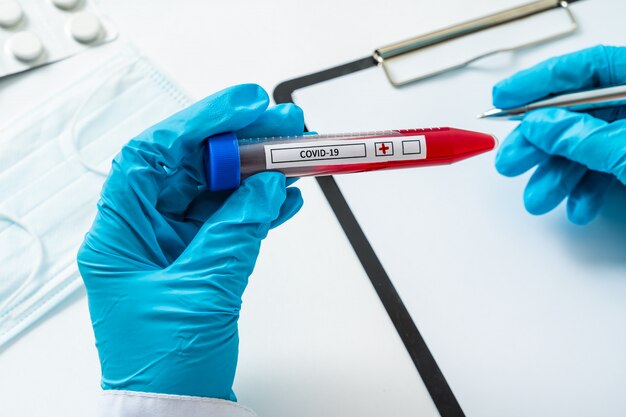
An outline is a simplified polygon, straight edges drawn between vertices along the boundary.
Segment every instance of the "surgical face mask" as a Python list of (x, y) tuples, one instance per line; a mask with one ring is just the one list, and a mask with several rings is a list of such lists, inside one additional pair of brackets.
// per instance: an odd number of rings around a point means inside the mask
[(107, 57), (103, 65), (98, 65), (84, 77), (19, 119), (0, 128), (0, 348), (82, 285), (76, 264), (76, 253), (95, 216), (97, 200), (112, 159), (126, 142), (150, 126), (190, 104), (188, 98), (146, 60), (129, 47), (117, 48), (114, 58)]

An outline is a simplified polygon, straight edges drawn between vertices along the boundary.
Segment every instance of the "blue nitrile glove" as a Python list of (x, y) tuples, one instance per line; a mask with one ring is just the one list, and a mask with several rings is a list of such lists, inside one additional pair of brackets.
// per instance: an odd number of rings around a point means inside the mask
[[(524, 194), (524, 200), (527, 210), (533, 214), (543, 214), (555, 208), (567, 197), (567, 211), (569, 219), (576, 224), (586, 224), (593, 220), (602, 206), (605, 197), (616, 179), (624, 185), (626, 180), (626, 109), (622, 107), (582, 113), (576, 113), (553, 108), (533, 111), (524, 117), (521, 123), (509, 136), (500, 148), (496, 158), (496, 168), (502, 175), (517, 176), (538, 165), (529, 181)], [(517, 107), (552, 95), (626, 83), (626, 47), (597, 46), (574, 53), (550, 59), (531, 68), (520, 72), (497, 84), (493, 90), (493, 105), (500, 108)]]
[(293, 105), (280, 105), (268, 110), (268, 95), (257, 85), (240, 85), (222, 91), (203, 100), (145, 131), (127, 144), (113, 162), (112, 170), (103, 188), (97, 216), (78, 254), (78, 264), (87, 289), (89, 307), (102, 369), (102, 388), (110, 389), (199, 396), (236, 400), (232, 390), (238, 355), (238, 319), (244, 290), (257, 258), (261, 242), (271, 229), (291, 218), (301, 208), (302, 200), (298, 188), (286, 188), (285, 176), (278, 173), (263, 173), (250, 177), (233, 193), (212, 193), (207, 191), (203, 168), (203, 139), (218, 133), (236, 131), (240, 137), (303, 134), (303, 116), (301, 110)]

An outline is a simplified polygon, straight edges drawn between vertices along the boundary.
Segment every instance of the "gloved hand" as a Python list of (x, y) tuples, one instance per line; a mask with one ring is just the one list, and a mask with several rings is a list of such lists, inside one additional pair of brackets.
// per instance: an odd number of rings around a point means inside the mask
[[(500, 148), (496, 158), (496, 168), (502, 175), (517, 176), (538, 165), (529, 181), (524, 194), (524, 200), (527, 210), (533, 214), (543, 214), (555, 208), (567, 197), (567, 217), (575, 224), (587, 224), (597, 215), (609, 190), (617, 178), (623, 187), (626, 181), (626, 109), (622, 107), (582, 113), (577, 113), (553, 108), (537, 110), (526, 115), (519, 126), (512, 132)], [(597, 46), (585, 50), (548, 60), (498, 83), (493, 90), (494, 107), (505, 108), (517, 107), (552, 95), (626, 83), (626, 47)]]
[(286, 188), (285, 176), (278, 173), (262, 173), (246, 179), (240, 188), (231, 193), (212, 193), (207, 191), (203, 168), (203, 139), (218, 133), (236, 131), (239, 137), (303, 134), (303, 116), (301, 110), (293, 105), (280, 105), (268, 110), (268, 95), (257, 85), (241, 85), (218, 92), (145, 131), (127, 144), (113, 162), (112, 170), (103, 188), (97, 216), (78, 254), (78, 265), (87, 289), (89, 307), (102, 369), (102, 388), (111, 389), (210, 397), (235, 400), (232, 388), (238, 354), (238, 321), (242, 294), (255, 264), (261, 242), (271, 229), (291, 218), (303, 204), (298, 188)]

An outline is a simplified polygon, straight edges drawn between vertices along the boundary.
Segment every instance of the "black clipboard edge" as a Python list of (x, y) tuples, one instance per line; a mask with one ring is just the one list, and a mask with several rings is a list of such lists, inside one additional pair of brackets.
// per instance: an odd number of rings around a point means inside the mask
[(353, 73), (376, 66), (378, 63), (372, 56), (364, 58), (321, 71), (293, 79), (285, 81), (277, 85), (273, 92), (273, 96), (276, 103), (293, 103), (293, 94), (296, 90), (317, 84), (326, 81)]
[[(464, 413), (422, 336), (412, 319), (407, 309), (348, 204), (333, 176), (317, 177), (317, 181), (383, 305), (426, 387), (441, 417), (465, 417)], [(367, 57), (315, 73), (282, 82), (273, 90), (273, 96), (276, 103), (293, 103), (293, 94), (296, 90), (373, 67), (379, 63), (372, 57)]]

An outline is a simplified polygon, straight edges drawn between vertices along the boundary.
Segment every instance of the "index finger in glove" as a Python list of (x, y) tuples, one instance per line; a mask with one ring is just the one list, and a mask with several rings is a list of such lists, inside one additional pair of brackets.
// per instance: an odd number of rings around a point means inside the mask
[(253, 84), (244, 84), (225, 89), (208, 97), (173, 115), (145, 131), (126, 145), (117, 160), (122, 168), (126, 165), (143, 162), (132, 157), (133, 154), (139, 154), (145, 162), (156, 169), (163, 165), (171, 168), (176, 166), (187, 155), (194, 152), (199, 152), (205, 139), (215, 134), (239, 130), (249, 125), (262, 115), (269, 103), (269, 98), (267, 94), (260, 86)]
[(492, 93), (494, 106), (505, 109), (517, 107), (552, 95), (600, 87), (626, 83), (626, 47), (614, 47), (601, 45), (557, 57), (551, 58), (525, 70), (519, 72), (495, 85)]
[(155, 206), (160, 194), (166, 188), (163, 183), (170, 177), (175, 179), (176, 187), (187, 196), (197, 195), (197, 189), (205, 183), (202, 154), (204, 139), (218, 133), (240, 130), (256, 121), (264, 112), (269, 102), (269, 96), (259, 85), (245, 84), (228, 88), (210, 96), (177, 113), (145, 131), (126, 145), (113, 161), (113, 167), (103, 190), (103, 200), (113, 205), (118, 201), (127, 197), (137, 198), (142, 201), (141, 205), (148, 207)]

